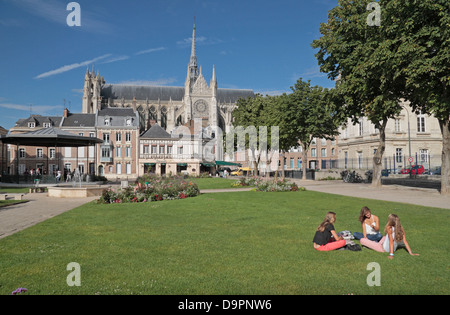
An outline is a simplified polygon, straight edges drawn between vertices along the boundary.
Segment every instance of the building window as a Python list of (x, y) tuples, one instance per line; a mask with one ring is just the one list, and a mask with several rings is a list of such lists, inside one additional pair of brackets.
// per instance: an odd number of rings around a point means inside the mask
[(326, 157), (327, 156), (326, 151), (325, 147), (324, 149), (323, 147), (321, 150), (321, 157)]
[(103, 135), (103, 140), (104, 144), (109, 144), (110, 142), (110, 134), (106, 133), (104, 134)]
[(131, 126), (132, 124), (132, 119), (131, 118), (127, 118), (126, 121), (126, 126)]
[(131, 142), (131, 133), (126, 133), (126, 142)]
[(116, 147), (116, 157), (120, 158), (121, 156), (121, 147)]
[(121, 142), (121, 133), (117, 132), (119, 133), (116, 133), (116, 142)]
[(37, 149), (37, 158), (43, 158), (43, 149)]
[(332, 156), (335, 156), (335, 148), (332, 148), (331, 153)]
[(420, 164), (424, 164), (428, 163), (428, 150), (426, 149), (420, 149), (419, 152), (419, 160)]
[(25, 158), (26, 156), (26, 150), (24, 148), (20, 148), (22, 149), (19, 149), (19, 158)]
[(312, 148), (311, 151), (311, 157), (317, 157), (317, 152), (315, 148)]
[(132, 173), (131, 168), (132, 170), (131, 166), (131, 163), (127, 163), (126, 166), (126, 174), (129, 175)]
[(401, 121), (398, 117), (396, 120), (395, 118), (395, 132), (401, 132)]
[(358, 166), (359, 170), (360, 169), (363, 167), (363, 153), (361, 152), (357, 152)]
[(167, 154), (172, 154), (173, 150), (171, 149), (174, 147), (170, 146), (167, 146)]
[(51, 123), (43, 123), (43, 127), (46, 128), (51, 128)]
[(126, 147), (126, 157), (131, 157), (131, 147)]
[(121, 163), (117, 163), (116, 166), (116, 173), (117, 175), (121, 175), (122, 171), (122, 167)]
[(159, 153), (161, 154), (165, 154), (165, 146), (161, 145), (160, 147), (159, 145)]
[(364, 130), (363, 120), (361, 118), (359, 121), (359, 136), (363, 136)]
[(110, 158), (111, 156), (110, 149), (108, 148), (102, 148), (102, 153), (101, 151), (102, 157), (103, 158)]
[(50, 159), (55, 159), (56, 157), (56, 149), (50, 149)]
[(110, 119), (109, 118), (105, 118), (104, 123), (105, 126), (110, 126)]
[(84, 136), (84, 132), (83, 134), (82, 132), (78, 134), (79, 136), (83, 137)]
[(425, 115), (421, 114), (420, 113), (417, 117), (417, 132), (422, 133), (426, 132), (425, 119)]
[(179, 146), (178, 149), (178, 155), (183, 155), (183, 146)]
[(143, 148), (144, 153), (143, 151), (144, 154), (149, 154), (149, 145), (144, 145)]
[(36, 125), (35, 122), (29, 122), (28, 125), (29, 128), (35, 128)]
[(90, 132), (89, 135), (89, 137), (94, 138), (95, 137), (95, 133), (94, 132)]
[(152, 149), (151, 153), (153, 154), (157, 154), (157, 146), (156, 145), (152, 145)]
[(401, 148), (396, 148), (396, 154), (395, 158), (397, 163), (403, 163), (403, 149)]

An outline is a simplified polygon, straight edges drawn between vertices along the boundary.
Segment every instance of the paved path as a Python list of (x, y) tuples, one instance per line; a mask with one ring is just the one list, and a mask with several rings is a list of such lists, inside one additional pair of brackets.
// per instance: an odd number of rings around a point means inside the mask
[[(341, 181), (321, 181), (301, 180), (291, 179), (301, 186), (309, 190), (348, 196), (406, 203), (434, 207), (450, 209), (450, 196), (441, 196), (437, 190), (407, 187), (403, 186), (384, 186), (379, 189), (372, 188), (369, 184), (358, 184), (344, 183)], [(30, 201), (24, 203), (0, 208), (0, 239), (32, 226), (36, 224), (82, 205), (93, 200), (98, 199), (98, 197), (79, 198), (49, 198), (45, 192), (39, 194), (27, 194), (24, 198)], [(231, 189), (220, 189), (202, 190), (202, 193), (235, 192), (252, 190), (252, 188), (233, 188)]]
[(443, 196), (435, 189), (419, 188), (396, 185), (384, 185), (380, 188), (372, 188), (370, 184), (365, 184), (345, 183), (342, 181), (317, 181), (290, 179), (299, 185), (304, 187), (308, 190), (343, 195), (347, 196), (381, 200), (398, 202), (434, 207), (450, 209), (450, 196)]
[(78, 198), (51, 198), (47, 196), (47, 193), (38, 193), (34, 194), (26, 194), (24, 197), (28, 202), (0, 208), (0, 239), (32, 226), (67, 211), (75, 208), (93, 200), (98, 199), (98, 197)]

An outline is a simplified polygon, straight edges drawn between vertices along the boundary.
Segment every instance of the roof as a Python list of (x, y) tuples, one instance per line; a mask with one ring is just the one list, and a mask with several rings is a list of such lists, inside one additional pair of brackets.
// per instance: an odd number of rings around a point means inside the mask
[(43, 126), (43, 122), (44, 123), (52, 122), (52, 126), (59, 126), (61, 122), (62, 118), (63, 117), (47, 116), (36, 115), (32, 115), (27, 119), (20, 119), (16, 122), (16, 126), (14, 127), (28, 127), (28, 123), (33, 121), (36, 125), (36, 127)]
[(136, 115), (133, 109), (131, 108), (125, 108), (109, 107), (107, 108), (102, 109), (98, 112), (98, 116), (110, 116), (131, 117), (135, 117)]
[(171, 135), (160, 126), (158, 124), (154, 124), (152, 127), (143, 134), (141, 136), (142, 139), (167, 139), (172, 138)]
[(2, 139), (3, 143), (16, 144), (14, 145), (35, 146), (58, 147), (78, 147), (92, 145), (96, 143), (103, 143), (103, 140), (96, 138), (79, 136), (69, 132), (56, 128), (44, 128), (36, 131), (26, 133), (10, 134), (3, 136)]
[(131, 100), (135, 98), (138, 100), (157, 100), (168, 101), (171, 99), (174, 101), (180, 101), (183, 99), (185, 90), (184, 87), (151, 86), (139, 86), (129, 85), (111, 84), (103, 86), (101, 93), (102, 97), (109, 99), (120, 99)]
[(73, 114), (69, 113), (68, 117), (64, 118), (63, 122), (62, 127), (95, 127), (95, 114)]
[[(141, 100), (182, 101), (185, 95), (185, 87), (153, 86), (138, 86), (132, 85), (110, 84), (103, 87), (101, 93), (102, 97), (109, 99), (115, 99), (134, 100), (132, 99)], [(239, 98), (255, 97), (253, 90), (235, 89), (219, 89), (217, 91), (217, 99), (219, 103), (236, 103)]]

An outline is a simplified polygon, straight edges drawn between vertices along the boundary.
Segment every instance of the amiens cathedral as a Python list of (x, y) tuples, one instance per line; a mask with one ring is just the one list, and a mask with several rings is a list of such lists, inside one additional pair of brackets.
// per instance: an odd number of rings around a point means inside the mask
[(157, 123), (169, 133), (179, 126), (188, 124), (201, 119), (203, 128), (210, 128), (220, 127), (223, 132), (227, 132), (232, 123), (232, 113), (239, 98), (254, 97), (254, 92), (250, 90), (219, 88), (214, 65), (212, 71), (212, 76), (209, 86), (202, 73), (202, 68), (197, 65), (196, 46), (196, 29), (194, 24), (192, 39), (192, 44), (190, 60), (188, 65), (185, 83), (183, 87), (121, 85), (123, 84), (107, 84), (103, 77), (97, 72), (86, 70), (83, 94), (82, 113), (96, 113), (102, 109), (110, 107), (132, 108), (139, 113), (140, 121), (140, 130), (144, 131), (149, 129), (153, 123)]

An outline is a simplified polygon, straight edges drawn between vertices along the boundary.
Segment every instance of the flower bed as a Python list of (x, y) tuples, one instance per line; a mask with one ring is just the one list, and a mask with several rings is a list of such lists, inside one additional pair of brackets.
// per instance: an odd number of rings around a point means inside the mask
[(307, 190), (303, 187), (300, 187), (295, 183), (288, 182), (286, 179), (278, 179), (276, 180), (272, 180), (259, 182), (257, 186), (256, 191), (271, 192), (276, 192), (295, 191), (303, 191)]
[(178, 177), (161, 178), (147, 175), (139, 178), (135, 187), (129, 187), (117, 190), (109, 189), (104, 192), (98, 201), (98, 202), (107, 204), (112, 203), (133, 203), (180, 199), (184, 199), (190, 197), (194, 197), (200, 195), (200, 191), (197, 185), (189, 180)]
[(276, 179), (267, 180), (263, 178), (259, 177), (244, 177), (237, 181), (232, 184), (233, 187), (241, 187), (256, 186), (256, 191), (270, 192), (283, 191), (303, 191), (307, 190), (303, 187), (298, 187), (298, 185), (290, 182), (285, 179), (280, 179), (274, 180)]

